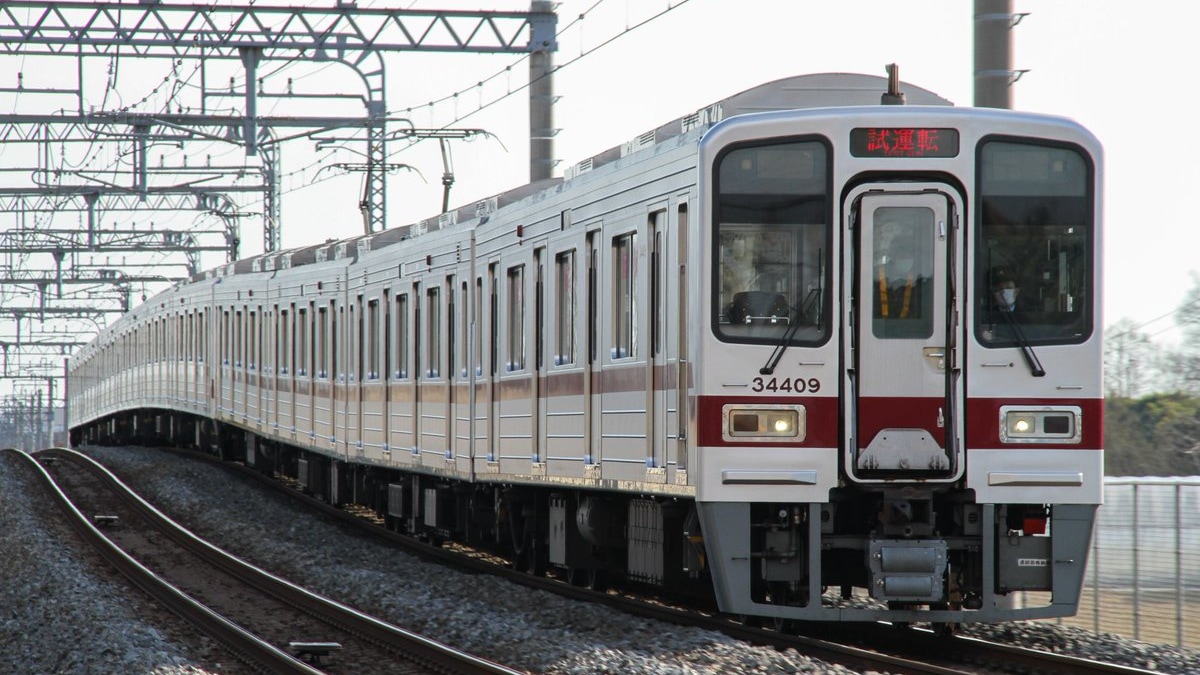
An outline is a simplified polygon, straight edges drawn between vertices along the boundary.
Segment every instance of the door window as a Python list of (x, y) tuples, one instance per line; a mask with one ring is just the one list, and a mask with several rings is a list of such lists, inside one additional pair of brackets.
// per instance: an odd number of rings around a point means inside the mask
[(923, 207), (880, 207), (875, 210), (871, 245), (874, 270), (872, 276), (872, 332), (875, 337), (883, 339), (925, 339), (932, 336), (934, 328), (933, 286), (934, 260), (934, 215), (931, 209)]

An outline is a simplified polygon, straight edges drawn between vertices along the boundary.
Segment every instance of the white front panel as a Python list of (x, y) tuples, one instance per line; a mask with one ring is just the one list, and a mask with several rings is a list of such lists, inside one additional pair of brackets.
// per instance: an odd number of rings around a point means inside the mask
[(1048, 502), (1074, 504), (1100, 504), (1103, 500), (1103, 453), (1097, 450), (1079, 449), (1062, 450), (1046, 449), (973, 449), (969, 453), (967, 473), (967, 487), (974, 490), (978, 503), (1021, 503), (1040, 504)]

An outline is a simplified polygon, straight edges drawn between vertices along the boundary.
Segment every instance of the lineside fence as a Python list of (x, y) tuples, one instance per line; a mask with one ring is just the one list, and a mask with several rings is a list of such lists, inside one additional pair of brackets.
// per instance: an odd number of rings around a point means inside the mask
[(1105, 503), (1099, 511), (1078, 615), (1058, 621), (1100, 633), (1112, 633), (1147, 642), (1200, 648), (1200, 476), (1186, 477), (1105, 478)]

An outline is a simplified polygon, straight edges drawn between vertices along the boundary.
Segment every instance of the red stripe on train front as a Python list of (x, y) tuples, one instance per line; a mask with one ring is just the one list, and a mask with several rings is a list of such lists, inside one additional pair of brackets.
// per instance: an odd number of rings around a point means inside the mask
[[(1103, 448), (1104, 399), (1058, 399), (970, 398), (967, 404), (966, 432), (967, 448), (1018, 447), (1022, 449), (1048, 448), (1097, 450)], [(1000, 410), (1002, 406), (1013, 406), (1028, 407), (1034, 410), (1043, 406), (1079, 406), (1081, 413), (1080, 423), (1082, 434), (1078, 444), (1065, 444), (1061, 442), (1045, 443), (1029, 443), (1006, 445), (1000, 443)]]
[[(804, 441), (796, 443), (761, 443), (765, 446), (824, 447), (840, 447), (841, 423), (838, 399), (830, 397), (731, 396), (699, 396), (698, 401), (698, 440), (700, 446), (744, 446), (757, 444), (743, 441), (731, 442), (723, 438), (723, 408), (727, 403), (751, 406), (755, 404), (799, 404), (805, 407), (807, 431)], [(1005, 406), (1078, 406), (1082, 413), (1082, 436), (1078, 444), (1066, 446), (1061, 443), (1033, 444), (1020, 444), (1021, 449), (1077, 447), (1081, 449), (1097, 449), (1103, 447), (1103, 421), (1104, 407), (1102, 399), (1052, 399), (972, 398), (967, 401), (966, 432), (966, 448), (1000, 448), (1000, 407)]]

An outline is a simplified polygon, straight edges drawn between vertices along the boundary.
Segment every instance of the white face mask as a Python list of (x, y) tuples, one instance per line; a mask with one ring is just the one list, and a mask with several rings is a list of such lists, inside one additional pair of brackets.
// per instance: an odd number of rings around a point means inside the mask
[(1010, 306), (1014, 304), (1017, 296), (1017, 289), (1013, 288), (1004, 288), (1001, 293), (1003, 301), (1005, 304)]

